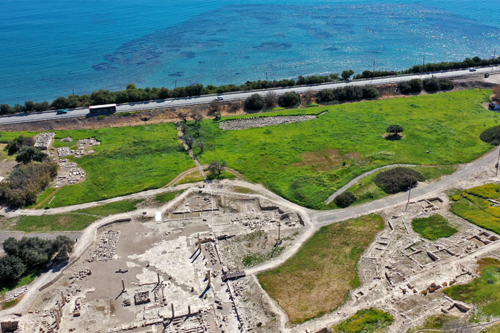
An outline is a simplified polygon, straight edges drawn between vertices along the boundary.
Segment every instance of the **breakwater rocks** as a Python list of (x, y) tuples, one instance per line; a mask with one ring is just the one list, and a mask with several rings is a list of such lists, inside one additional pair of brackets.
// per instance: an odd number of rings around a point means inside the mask
[(318, 117), (315, 115), (301, 115), (299, 116), (287, 116), (265, 117), (246, 118), (231, 120), (224, 121), (220, 123), (219, 127), (224, 130), (242, 130), (250, 128), (263, 127), (291, 123), (302, 122), (312, 120)]

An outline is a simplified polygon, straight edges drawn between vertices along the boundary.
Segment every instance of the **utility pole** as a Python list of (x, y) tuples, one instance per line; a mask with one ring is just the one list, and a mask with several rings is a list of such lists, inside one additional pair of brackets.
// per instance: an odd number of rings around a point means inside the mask
[(425, 53), (423, 56), (423, 62), (422, 71), (424, 71), (425, 63)]
[(73, 96), (75, 96), (74, 89), (73, 87), (72, 90)]
[(177, 88), (177, 79), (174, 80), (175, 88)]
[(495, 164), (496, 172), (496, 176), (498, 176), (499, 165), (500, 159), (500, 149), (499, 147), (499, 152), (497, 160), (497, 163)]
[(496, 49), (495, 47), (494, 54), (494, 55), (492, 63), (492, 73), (494, 68), (496, 56)]
[(266, 81), (268, 81), (268, 72), (266, 70)]
[(374, 75), (376, 62), (374, 59), (373, 64), (372, 77), (372, 81), (374, 79)]
[(406, 211), (408, 207), (410, 201), (411, 193), (411, 177), (409, 180), (409, 185), (408, 189), (409, 187), (408, 199), (407, 204), (405, 210)]

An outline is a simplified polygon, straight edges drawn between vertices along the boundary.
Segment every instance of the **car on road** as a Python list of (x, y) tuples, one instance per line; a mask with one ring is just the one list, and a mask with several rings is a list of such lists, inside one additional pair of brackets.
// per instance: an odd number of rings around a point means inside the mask
[(64, 114), (68, 113), (68, 110), (66, 109), (58, 109), (56, 112), (56, 114)]
[(217, 100), (223, 100), (223, 97), (221, 96), (217, 96)]
[(474, 72), (477, 70), (474, 68), (470, 68), (469, 70), (470, 72)]

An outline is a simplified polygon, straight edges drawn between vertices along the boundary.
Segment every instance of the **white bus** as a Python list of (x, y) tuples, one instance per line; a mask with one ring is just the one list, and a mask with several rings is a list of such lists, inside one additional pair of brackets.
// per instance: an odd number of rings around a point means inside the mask
[(116, 112), (116, 104), (105, 104), (107, 105), (103, 105), (89, 106), (89, 112), (92, 113), (112, 113)]

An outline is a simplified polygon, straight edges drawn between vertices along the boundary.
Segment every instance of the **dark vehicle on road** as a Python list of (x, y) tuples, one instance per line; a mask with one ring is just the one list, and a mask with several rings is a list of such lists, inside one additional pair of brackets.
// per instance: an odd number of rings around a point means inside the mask
[(56, 112), (56, 114), (67, 114), (68, 112), (68, 110), (66, 109), (58, 109)]

